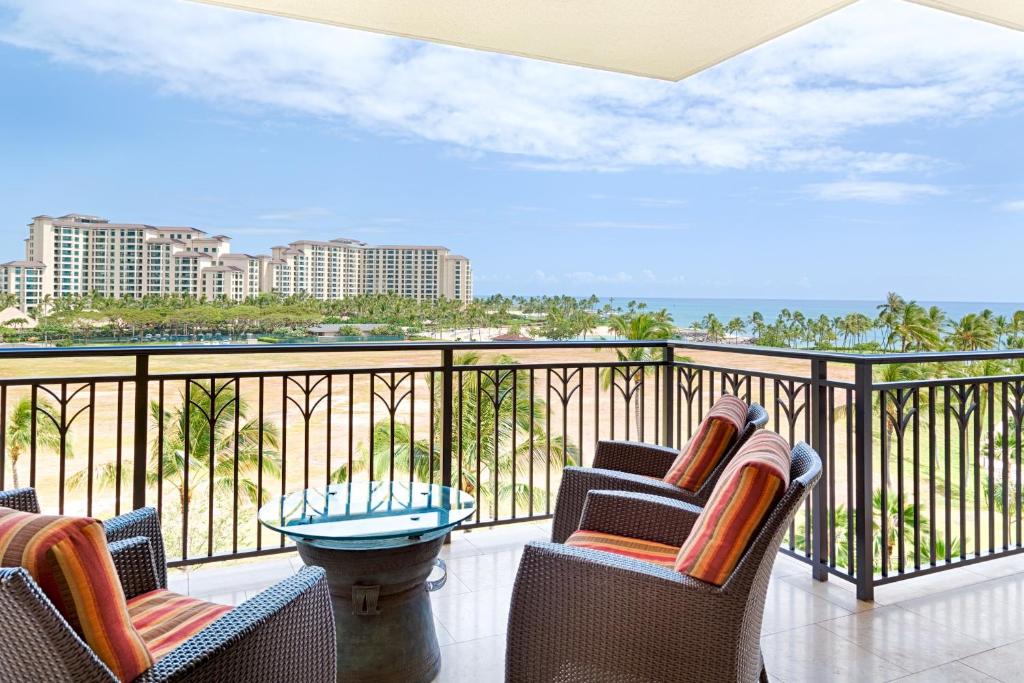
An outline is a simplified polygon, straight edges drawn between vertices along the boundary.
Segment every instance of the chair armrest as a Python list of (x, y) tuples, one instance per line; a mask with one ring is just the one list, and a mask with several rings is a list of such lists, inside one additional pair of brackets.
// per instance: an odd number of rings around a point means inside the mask
[(113, 674), (68, 624), (23, 567), (0, 568), (0, 671), (0, 681), (71, 681), (87, 683), (118, 683)]
[(664, 477), (680, 452), (676, 449), (644, 443), (627, 441), (598, 441), (593, 464), (595, 468), (607, 469), (659, 478)]
[(685, 542), (701, 512), (701, 508), (685, 502), (642, 493), (603, 491), (591, 491), (587, 496), (580, 523), (581, 529), (638, 538), (679, 547)]
[(108, 545), (126, 599), (161, 588), (153, 559), (150, 541), (144, 535), (113, 542)]
[(274, 585), (230, 611), (169, 653), (141, 677), (140, 681), (181, 681), (213, 683), (223, 681), (300, 681), (312, 683), (334, 683), (336, 676), (335, 624), (324, 569), (316, 567), (305, 567), (296, 574)]
[(700, 676), (701, 668), (688, 642), (722, 637), (708, 622), (731, 616), (718, 609), (722, 599), (718, 588), (665, 568), (615, 554), (548, 543), (528, 543), (524, 549), (512, 594), (507, 637), (506, 680), (514, 683), (539, 681), (640, 680), (660, 681), (727, 680), (725, 675)]
[(0, 506), (9, 508), (23, 512), (38, 514), (40, 511), (37, 494), (33, 488), (19, 488), (6, 491), (0, 491)]
[(152, 557), (152, 561), (155, 566), (158, 588), (167, 588), (167, 580), (166, 557), (158, 513), (154, 508), (146, 507), (126, 513), (103, 522), (104, 529), (109, 543), (141, 536), (145, 537), (149, 540)]
[(694, 503), (693, 494), (673, 485), (652, 477), (603, 469), (591, 468), (569, 467), (564, 470), (557, 497), (552, 528), (552, 542), (562, 543), (575, 531), (579, 528), (580, 520), (587, 495), (590, 491), (597, 490), (627, 491), (650, 494)]

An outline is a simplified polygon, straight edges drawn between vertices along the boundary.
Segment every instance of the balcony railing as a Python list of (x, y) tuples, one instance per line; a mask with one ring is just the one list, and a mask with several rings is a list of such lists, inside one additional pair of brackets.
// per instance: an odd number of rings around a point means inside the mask
[[(0, 350), (0, 488), (12, 487), (15, 468), (21, 483), (37, 487), (48, 510), (105, 516), (148, 504), (160, 509), (174, 566), (287, 551), (285, 540), (260, 528), (255, 515), (259, 500), (294, 489), (353, 479), (414, 479), (449, 483), (474, 493), (479, 508), (469, 528), (550, 517), (563, 466), (589, 463), (599, 439), (633, 439), (680, 447), (718, 396), (728, 392), (765, 405), (771, 416), (769, 427), (792, 441), (808, 440), (823, 457), (823, 480), (794, 523), (782, 551), (808, 562), (819, 580), (831, 575), (856, 583), (859, 598), (870, 599), (877, 585), (1021, 551), (1021, 431), (1024, 424), (1024, 374), (1006, 373), (1010, 361), (1024, 359), (1024, 352), (865, 355), (688, 343), (683, 341), (547, 343), (394, 343), (269, 346), (174, 346)], [(919, 368), (939, 369), (940, 379), (922, 378)]]

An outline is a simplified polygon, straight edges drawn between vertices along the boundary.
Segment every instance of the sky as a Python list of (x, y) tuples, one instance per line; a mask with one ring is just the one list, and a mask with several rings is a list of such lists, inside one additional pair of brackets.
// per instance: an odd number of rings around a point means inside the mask
[(233, 251), (255, 253), (301, 238), (351, 237), (374, 243), (441, 244), (472, 259), (476, 293), (878, 300), (891, 290), (925, 301), (1024, 301), (1024, 33), (894, 0), (864, 0), (681, 82), (672, 83), (444, 46), (173, 0), (0, 0), (0, 260), (22, 258), (26, 223), (36, 214), (90, 213), (116, 221), (190, 226), (231, 236)]

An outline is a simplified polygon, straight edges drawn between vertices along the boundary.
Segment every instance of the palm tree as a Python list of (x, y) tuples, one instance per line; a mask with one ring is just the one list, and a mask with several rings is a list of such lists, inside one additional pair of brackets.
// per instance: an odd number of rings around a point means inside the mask
[[(213, 382), (209, 387), (189, 380), (189, 389), (180, 391), (181, 405), (162, 412), (156, 401), (150, 403), (150, 418), (164, 424), (162, 444), (155, 440), (151, 445), (146, 474), (147, 487), (154, 488), (168, 483), (176, 493), (175, 499), (182, 511), (189, 509), (198, 496), (205, 492), (210, 503), (218, 496), (232, 501), (237, 491), (240, 501), (257, 506), (270, 499), (269, 489), (260, 487), (261, 476), (260, 435), (262, 430), (262, 476), (267, 479), (280, 477), (279, 434), (276, 425), (247, 418), (248, 404), (236, 396), (233, 381)], [(107, 463), (96, 469), (97, 486), (111, 488), (118, 484), (116, 463)], [(87, 473), (79, 472), (69, 479), (69, 487), (82, 486)], [(238, 415), (237, 462), (235, 456), (235, 411)], [(124, 478), (131, 478), (131, 465), (124, 463)], [(234, 484), (237, 463), (237, 490)]]
[(735, 317), (728, 322), (725, 327), (725, 331), (730, 335), (734, 337), (741, 335), (746, 331), (746, 325), (743, 319), (739, 317)]
[[(6, 434), (7, 455), (10, 461), (13, 487), (18, 489), (19, 483), (17, 466), (19, 458), (31, 448), (33, 420), (36, 424), (36, 447), (56, 452), (60, 451), (61, 437), (56, 424), (44, 415), (34, 415), (32, 400), (26, 396), (16, 404), (13, 412), (8, 419)], [(36, 411), (54, 416), (59, 415), (59, 411), (47, 401), (37, 400)], [(70, 441), (65, 441), (63, 457), (72, 457)]]
[(964, 351), (974, 351), (993, 348), (997, 344), (998, 340), (991, 318), (982, 314), (971, 314), (966, 315), (955, 324), (948, 340), (950, 344), (955, 350)]
[[(516, 371), (517, 361), (502, 354), (493, 361), (502, 369), (463, 372), (461, 386), (455, 386), (452, 458), (462, 464), (461, 472), (456, 471), (457, 485), (484, 500), (497, 519), (500, 505), (517, 510), (525, 509), (533, 501), (542, 500), (551, 493), (546, 484), (549, 466), (557, 469), (579, 463), (579, 448), (564, 435), (555, 436), (547, 422), (546, 401), (530, 395), (530, 374)], [(409, 424), (385, 419), (375, 423), (372, 437), (374, 453), (372, 479), (388, 479), (393, 473), (396, 480), (411, 477), (418, 481), (441, 481), (441, 447), (443, 411), (442, 383), (438, 377), (434, 383), (433, 444), (427, 439), (415, 439)], [(455, 364), (462, 367), (478, 365), (481, 359), (478, 353), (470, 352), (456, 357)], [(347, 481), (352, 475), (344, 464), (331, 473), (332, 481)], [(369, 467), (369, 452), (364, 444), (355, 468), (365, 472)], [(529, 474), (531, 467), (535, 475), (531, 487)], [(517, 474), (513, 483), (513, 468)]]
[[(629, 340), (658, 340), (670, 338), (674, 332), (672, 320), (667, 312), (663, 309), (656, 312), (639, 311), (611, 316), (608, 323), (610, 331), (621, 338)], [(628, 367), (622, 368), (609, 367), (602, 370), (601, 377), (602, 389), (617, 386), (625, 396), (632, 397), (637, 428), (637, 437), (642, 439), (642, 405), (637, 392), (644, 376), (653, 372), (654, 368), (649, 366), (632, 369)], [(655, 349), (648, 347), (631, 347), (626, 349), (618, 348), (616, 352), (619, 361), (629, 363), (638, 363), (661, 359), (659, 354), (656, 358)], [(617, 378), (621, 378), (621, 384), (617, 384)]]
[(940, 327), (944, 319), (942, 312), (936, 307), (932, 307), (931, 311), (926, 310), (915, 301), (910, 301), (895, 309), (887, 320), (890, 331), (885, 343), (890, 346), (894, 346), (898, 344), (900, 353), (912, 350), (928, 350), (938, 348), (940, 339)]
[[(901, 520), (906, 563), (914, 561), (914, 545), (916, 538), (913, 525), (915, 516), (913, 503), (905, 504), (901, 512), (896, 495), (889, 496), (886, 502), (886, 539), (882, 539), (881, 529), (882, 511), (881, 491), (875, 489), (872, 498), (873, 571), (881, 571), (883, 547), (890, 570), (897, 565)], [(849, 511), (844, 504), (838, 504), (833, 513), (835, 532), (835, 557), (837, 567), (851, 568), (849, 528), (849, 515), (856, 515), (856, 507)], [(930, 522), (919, 509), (918, 523), (922, 542), (918, 554), (918, 560), (922, 563), (931, 562), (929, 544), (923, 541), (928, 538)], [(801, 550), (807, 549), (807, 535), (805, 525), (798, 524), (794, 540), (795, 547)], [(937, 536), (935, 540), (935, 553), (937, 560), (946, 557), (946, 540)], [(949, 543), (950, 556), (960, 555), (960, 540), (954, 536)]]

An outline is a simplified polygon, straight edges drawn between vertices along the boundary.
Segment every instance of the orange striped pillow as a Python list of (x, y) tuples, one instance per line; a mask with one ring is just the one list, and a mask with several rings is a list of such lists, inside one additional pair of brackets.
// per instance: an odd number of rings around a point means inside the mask
[(745, 425), (748, 407), (745, 402), (732, 395), (722, 395), (701, 422), (694, 437), (686, 444), (662, 480), (691, 492), (697, 492), (719, 463)]
[(646, 540), (594, 531), (579, 530), (575, 532), (565, 541), (565, 545), (594, 549), (617, 554), (672, 568), (679, 549), (673, 546)]
[(698, 579), (720, 586), (728, 579), (748, 545), (788, 486), (791, 455), (789, 444), (780, 436), (771, 432), (759, 432), (753, 436), (727, 466), (676, 559), (675, 569)]
[(230, 606), (207, 602), (202, 600), (177, 594), (164, 589), (158, 589), (132, 598), (128, 602), (127, 608), (132, 622), (145, 642), (154, 659), (159, 660), (172, 650), (214, 621), (231, 610)]
[(121, 681), (132, 681), (152, 666), (153, 660), (130, 620), (123, 591), (107, 546), (105, 534), (101, 523), (95, 519), (33, 514), (0, 507), (0, 566), (25, 568), (62, 615), (96, 654)]

